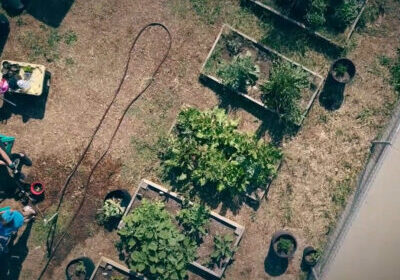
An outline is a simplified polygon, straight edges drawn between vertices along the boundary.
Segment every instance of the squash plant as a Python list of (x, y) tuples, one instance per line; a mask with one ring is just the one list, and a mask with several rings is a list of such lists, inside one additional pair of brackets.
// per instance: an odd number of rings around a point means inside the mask
[(302, 112), (299, 104), (302, 96), (302, 90), (310, 85), (307, 77), (307, 73), (300, 68), (285, 62), (276, 62), (272, 68), (269, 80), (261, 86), (262, 94), (261, 98), (264, 104), (272, 110), (278, 113), (282, 120), (293, 123), (297, 123), (301, 120)]
[(228, 258), (232, 258), (235, 251), (232, 247), (232, 243), (234, 239), (231, 235), (227, 234), (229, 235), (216, 235), (214, 238), (214, 250), (212, 254), (211, 253), (211, 258), (209, 263), (209, 267), (214, 267), (212, 266), (217, 265), (219, 267), (221, 267), (223, 263), (221, 262)]
[(186, 278), (186, 272), (188, 264), (195, 259), (196, 245), (189, 239), (179, 232), (168, 212), (164, 208), (164, 204), (160, 202), (150, 202), (143, 198), (140, 206), (135, 208), (133, 212), (124, 217), (125, 226), (117, 232), (120, 237), (117, 247), (124, 258), (127, 264), (132, 271), (142, 274), (149, 279), (168, 280), (180, 280)]
[(109, 223), (121, 218), (124, 212), (125, 208), (121, 206), (121, 199), (114, 198), (110, 198), (105, 201), (102, 208), (101, 207), (100, 212), (97, 216), (97, 222), (101, 225), (106, 225)]
[(263, 187), (276, 173), (276, 166), (281, 157), (280, 150), (272, 146), (256, 139), (254, 135), (247, 134), (237, 131), (238, 121), (228, 118), (224, 110), (216, 108), (212, 110), (200, 111), (193, 108), (186, 108), (179, 113), (173, 134), (165, 141), (160, 155), (164, 176), (171, 181), (172, 185), (181, 190), (191, 190), (202, 191), (206, 189), (230, 197), (245, 193), (252, 188)]
[(177, 214), (176, 218), (179, 223), (183, 228), (186, 235), (197, 242), (198, 244), (201, 242), (202, 238), (207, 232), (207, 227), (209, 223), (209, 219), (210, 211), (205, 205), (195, 203), (195, 204), (190, 205), (186, 200), (183, 204), (183, 209)]

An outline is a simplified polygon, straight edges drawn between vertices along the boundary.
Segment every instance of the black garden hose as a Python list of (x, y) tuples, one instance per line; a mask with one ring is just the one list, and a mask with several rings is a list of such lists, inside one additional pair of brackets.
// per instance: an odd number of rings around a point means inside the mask
[(65, 183), (61, 191), (61, 193), (57, 207), (56, 212), (58, 212), (63, 202), (64, 196), (72, 178), (81, 164), (89, 150), (90, 147), (105, 118), (120, 92), (126, 78), (132, 54), (138, 40), (146, 29), (153, 27), (160, 27), (165, 30), (168, 36), (168, 46), (164, 55), (160, 62), (153, 73), (150, 82), (128, 103), (118, 121), (118, 124), (114, 131), (105, 151), (103, 153), (93, 166), (90, 172), (84, 187), (83, 197), (82, 198), (77, 209), (58, 240), (54, 244), (54, 238), (57, 226), (57, 217), (49, 230), (47, 243), (48, 259), (37, 280), (41, 280), (57, 250), (80, 211), (84, 204), (89, 187), (92, 176), (97, 167), (109, 151), (115, 137), (125, 116), (129, 109), (141, 96), (150, 86), (153, 82), (155, 77), (166, 60), (172, 45), (172, 37), (167, 27), (160, 23), (150, 23), (143, 27), (139, 32), (132, 43), (127, 59), (124, 71), (118, 87), (116, 90), (112, 99), (101, 118), (92, 135), (89, 142), (82, 153), (72, 171), (67, 178)]

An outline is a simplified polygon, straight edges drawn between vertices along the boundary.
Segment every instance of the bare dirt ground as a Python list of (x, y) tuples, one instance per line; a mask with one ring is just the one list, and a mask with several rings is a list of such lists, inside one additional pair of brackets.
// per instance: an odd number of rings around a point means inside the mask
[[(259, 18), (241, 10), (236, 0), (225, 1), (227, 11), (212, 24), (207, 24), (192, 11), (189, 0), (149, 0), (145, 2), (136, 0), (76, 0), (59, 29), (60, 35), (73, 30), (78, 40), (70, 45), (61, 41), (50, 50), (59, 56), (51, 63), (42, 55), (32, 55), (36, 41), (28, 43), (26, 38), (34, 38), (33, 33), (48, 39), (50, 29), (27, 14), (11, 19), (11, 32), (1, 59), (28, 60), (44, 64), (52, 74), (51, 85), (43, 117), (12, 115), (1, 127), (2, 134), (17, 136), (14, 151), (25, 151), (33, 158), (34, 166), (26, 170), (30, 178), (43, 180), (47, 187), (47, 198), (39, 206), (48, 216), (53, 213), (60, 189), (112, 97), (121, 77), (127, 53), (134, 36), (144, 24), (157, 20), (167, 25), (173, 35), (173, 47), (154, 84), (130, 110), (120, 129), (109, 156), (98, 170), (89, 190), (89, 198), (43, 279), (63, 279), (65, 267), (70, 260), (83, 255), (91, 257), (96, 263), (102, 254), (117, 260), (117, 252), (113, 244), (117, 237), (115, 233), (109, 233), (97, 226), (94, 220), (95, 213), (107, 191), (119, 187), (129, 188), (133, 193), (141, 177), (158, 181), (157, 139), (166, 134), (182, 104), (188, 104), (203, 109), (218, 105), (229, 109), (231, 115), (242, 119), (241, 129), (254, 132), (267, 139), (272, 138), (267, 119), (259, 111), (225, 99), (200, 83), (198, 79), (201, 66), (224, 21), (260, 40), (263, 34), (256, 23)], [(344, 103), (338, 111), (328, 112), (316, 101), (299, 133), (291, 139), (284, 139), (281, 144), (285, 155), (283, 165), (265, 200), (256, 213), (245, 205), (236, 214), (224, 209), (223, 214), (246, 226), (246, 232), (233, 261), (226, 273), (225, 279), (270, 279), (272, 273), (265, 262), (272, 234), (279, 229), (285, 228), (294, 233), (299, 243), (299, 249), (285, 274), (279, 279), (298, 279), (302, 249), (307, 245), (322, 247), (355, 183), (356, 178), (367, 158), (371, 141), (377, 136), (390, 116), (397, 97), (388, 83), (388, 71), (377, 62), (379, 54), (394, 57), (400, 34), (399, 4), (387, 0), (385, 15), (367, 29), (354, 36), (355, 46), (348, 55), (357, 65), (357, 76), (346, 90)], [(166, 47), (166, 36), (160, 29), (154, 29), (146, 33), (139, 43), (121, 94), (95, 140), (92, 150), (67, 193), (61, 216), (63, 226), (67, 223), (82, 197), (82, 186), (89, 168), (104, 149), (123, 107), (146, 84), (155, 64), (161, 57)], [(39, 218), (33, 229), (28, 243), (29, 253), (24, 263), (19, 279), (37, 279), (45, 259), (45, 230)], [(282, 48), (283, 52), (317, 71), (324, 73), (329, 66), (329, 60), (314, 49), (299, 53)], [(6, 206), (9, 200), (0, 204)]]

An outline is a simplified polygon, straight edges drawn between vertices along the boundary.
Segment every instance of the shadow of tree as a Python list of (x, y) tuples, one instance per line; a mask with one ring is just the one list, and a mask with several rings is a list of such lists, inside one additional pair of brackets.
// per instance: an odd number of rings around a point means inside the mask
[(70, 9), (73, 4), (75, 0), (27, 0), (27, 12), (40, 21), (52, 27), (59, 27), (62, 21)]

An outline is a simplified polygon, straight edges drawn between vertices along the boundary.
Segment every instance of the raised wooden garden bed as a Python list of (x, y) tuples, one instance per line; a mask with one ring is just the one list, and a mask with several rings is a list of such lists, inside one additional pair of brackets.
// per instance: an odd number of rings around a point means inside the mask
[(300, 19), (297, 19), (291, 16), (289, 9), (285, 9), (276, 4), (276, 0), (245, 0), (253, 4), (257, 8), (270, 13), (305, 30), (312, 35), (325, 41), (337, 47), (343, 49), (348, 41), (352, 35), (359, 20), (366, 6), (368, 0), (358, 0), (359, 6), (358, 14), (354, 21), (342, 32), (333, 31), (332, 28), (322, 27), (314, 29), (308, 25)]
[(119, 279), (130, 280), (142, 280), (145, 278), (141, 277), (135, 276), (135, 274), (130, 272), (129, 268), (105, 257), (102, 257), (96, 267), (94, 271), (89, 280), (108, 280), (112, 279), (112, 277)]
[[(210, 221), (207, 235), (203, 238), (203, 242), (199, 246), (197, 250), (197, 259), (189, 265), (192, 272), (208, 279), (209, 277), (219, 279), (222, 277), (230, 261), (230, 258), (224, 260), (222, 265), (219, 267), (215, 265), (211, 268), (205, 266), (204, 264), (212, 253), (214, 244), (213, 242), (214, 236), (219, 235), (231, 234), (234, 238), (232, 245), (236, 249), (244, 232), (244, 227), (212, 211), (210, 213)], [(177, 194), (159, 185), (147, 180), (142, 180), (129, 205), (128, 206), (124, 216), (128, 215), (132, 211), (141, 204), (141, 200), (144, 198), (153, 201), (161, 201), (165, 203), (165, 209), (174, 217), (182, 208), (183, 199)], [(121, 228), (125, 225), (122, 220), (118, 227)]]
[(218, 35), (201, 69), (201, 78), (208, 79), (218, 84), (223, 85), (222, 80), (218, 78), (217, 71), (223, 64), (231, 62), (234, 58), (227, 48), (227, 40), (236, 40), (241, 46), (240, 50), (237, 55), (249, 55), (254, 58), (256, 67), (259, 69), (259, 77), (256, 85), (248, 88), (246, 93), (242, 92), (237, 92), (237, 94), (243, 97), (251, 102), (268, 110), (274, 112), (272, 109), (267, 107), (261, 100), (261, 94), (260, 85), (268, 81), (271, 68), (275, 62), (284, 61), (301, 68), (307, 74), (307, 78), (310, 86), (302, 91), (302, 98), (300, 101), (300, 107), (302, 111), (302, 115), (301, 119), (297, 125), (301, 125), (310, 108), (315, 98), (322, 87), (324, 80), (322, 76), (312, 71), (270, 48), (257, 42), (253, 39), (227, 25), (224, 25)]

